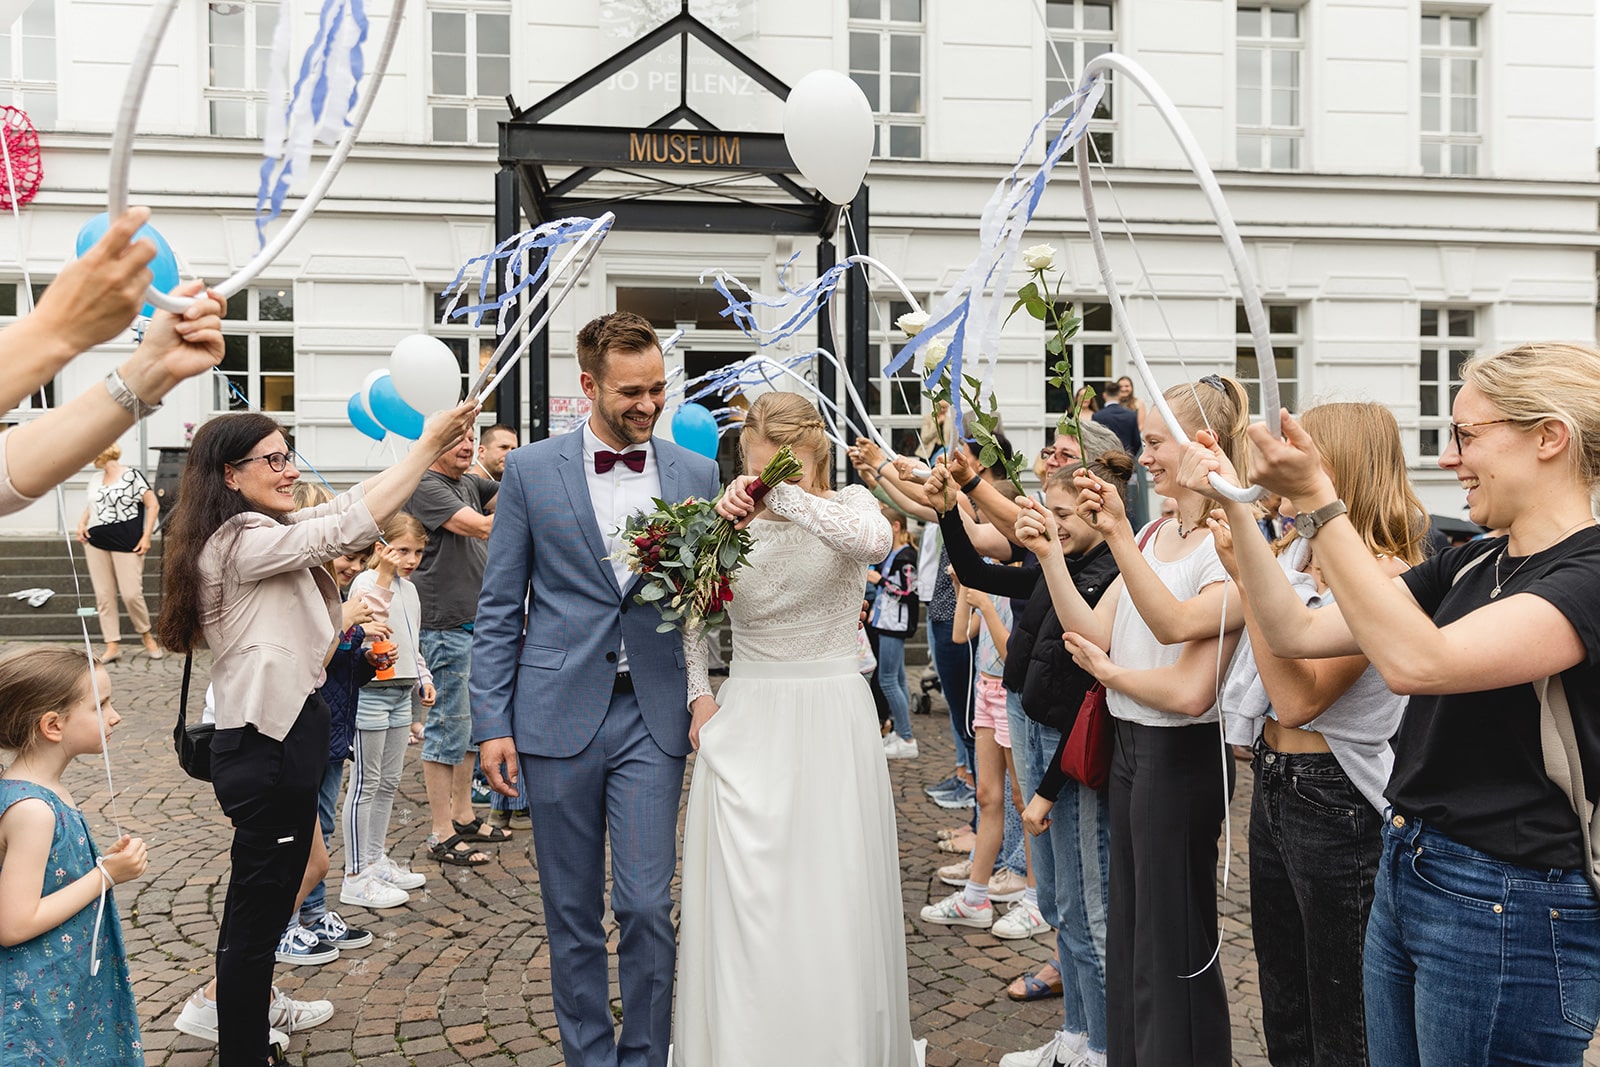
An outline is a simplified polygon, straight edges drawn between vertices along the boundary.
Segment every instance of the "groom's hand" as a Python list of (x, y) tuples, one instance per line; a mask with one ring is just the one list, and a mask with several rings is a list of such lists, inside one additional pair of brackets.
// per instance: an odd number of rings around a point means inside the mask
[(692, 748), (697, 752), (700, 746), (699, 739), (701, 729), (719, 709), (714, 697), (707, 695), (697, 696), (690, 706), (691, 714), (691, 723), (689, 731), (689, 738)]
[(513, 798), (517, 796), (518, 762), (514, 741), (510, 736), (484, 740), (479, 746), (479, 759), (481, 767), (490, 786), (494, 791)]

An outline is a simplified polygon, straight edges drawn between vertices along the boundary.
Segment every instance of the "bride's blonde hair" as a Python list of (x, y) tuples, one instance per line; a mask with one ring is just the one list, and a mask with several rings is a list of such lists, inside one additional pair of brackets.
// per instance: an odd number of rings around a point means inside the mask
[(780, 447), (787, 445), (797, 452), (810, 452), (813, 458), (813, 484), (809, 487), (813, 492), (825, 493), (831, 489), (832, 451), (826, 428), (815, 406), (798, 393), (774, 391), (760, 395), (752, 404), (741, 428), (739, 455), (742, 469), (746, 462), (746, 441), (754, 436)]

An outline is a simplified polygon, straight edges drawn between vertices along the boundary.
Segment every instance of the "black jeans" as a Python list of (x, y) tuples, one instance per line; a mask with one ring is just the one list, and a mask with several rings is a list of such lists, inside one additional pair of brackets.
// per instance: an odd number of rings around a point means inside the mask
[(1363, 946), (1382, 844), (1382, 820), (1329, 753), (1285, 754), (1258, 743), (1253, 763), (1255, 782), (1249, 834), (1251, 909), (1268, 1055), (1273, 1067), (1365, 1067), (1368, 1061), (1363, 996)]
[(291, 731), (281, 742), (262, 735), (252, 726), (216, 731), (212, 745), (213, 788), (223, 811), (234, 822), (230, 877), (218, 941), (216, 965), (220, 1064), (226, 1067), (254, 1067), (268, 1063), (268, 1014), (276, 947), (289, 922), (311, 850), (319, 787), (327, 768), (330, 711), (323, 699), (314, 692), (305, 702)]
[[(1226, 802), (1219, 728), (1215, 723), (1153, 728), (1116, 719), (1109, 787), (1110, 841), (1106, 947), (1107, 1055), (1112, 1067), (1232, 1067), (1228, 998), (1219, 958), (1207, 965), (1218, 945), (1217, 879), (1218, 841)], [(1229, 794), (1234, 780), (1231, 752), (1227, 758)]]

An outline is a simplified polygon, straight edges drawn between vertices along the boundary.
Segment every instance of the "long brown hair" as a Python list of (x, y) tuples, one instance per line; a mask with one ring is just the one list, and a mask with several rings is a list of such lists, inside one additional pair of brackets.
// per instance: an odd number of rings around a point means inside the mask
[(289, 433), (269, 416), (252, 412), (222, 415), (203, 424), (195, 434), (180, 481), (178, 501), (168, 525), (163, 553), (161, 611), (155, 630), (162, 645), (176, 652), (191, 652), (201, 642), (202, 582), (198, 565), (201, 554), (210, 538), (231, 518), (254, 511), (242, 494), (226, 486), (226, 467), (246, 457), (258, 443), (274, 433), (282, 433), (288, 443)]
[(99, 659), (87, 660), (84, 652), (59, 646), (39, 646), (17, 650), (0, 657), (0, 750), (19, 755), (26, 753), (38, 740), (38, 724), (50, 712), (64, 713), (84, 696), (88, 686), (88, 671), (100, 667)]
[(1393, 556), (1412, 566), (1421, 562), (1427, 525), (1427, 513), (1410, 482), (1398, 423), (1388, 408), (1370, 401), (1320, 404), (1304, 412), (1299, 421), (1315, 441), (1325, 465), (1329, 468), (1336, 493), (1347, 504), (1349, 521), (1374, 556)]
[(797, 451), (810, 451), (815, 458), (812, 490), (826, 493), (831, 487), (832, 449), (825, 426), (815, 406), (798, 393), (773, 391), (758, 396), (744, 419), (740, 435), (740, 458), (742, 464), (745, 456), (745, 442), (749, 436), (757, 437), (780, 447), (787, 445)]

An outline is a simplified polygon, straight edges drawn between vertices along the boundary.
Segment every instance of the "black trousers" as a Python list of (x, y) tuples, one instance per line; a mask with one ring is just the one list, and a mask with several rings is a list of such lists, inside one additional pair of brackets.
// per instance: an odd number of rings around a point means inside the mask
[(218, 941), (216, 966), (220, 1066), (225, 1067), (258, 1067), (268, 1062), (268, 1014), (276, 947), (291, 918), (310, 853), (320, 785), (327, 768), (330, 710), (315, 692), (306, 700), (292, 729), (282, 742), (264, 736), (251, 726), (216, 731), (212, 745), (213, 787), (221, 808), (234, 824), (230, 877)]
[[(1151, 728), (1116, 719), (1109, 789), (1110, 849), (1106, 981), (1109, 1067), (1232, 1067), (1228, 997), (1219, 960), (1207, 965), (1217, 947), (1217, 881), (1218, 839), (1225, 808), (1223, 761), (1217, 723)], [(1228, 791), (1233, 781), (1231, 752), (1228, 761)]]

